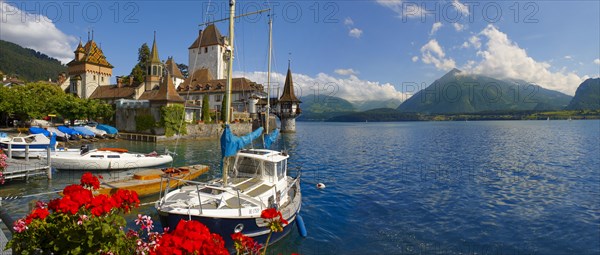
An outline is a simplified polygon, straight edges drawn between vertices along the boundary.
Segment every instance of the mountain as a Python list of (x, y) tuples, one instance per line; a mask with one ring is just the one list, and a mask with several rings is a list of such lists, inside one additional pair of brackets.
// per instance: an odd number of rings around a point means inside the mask
[(359, 111), (365, 111), (373, 109), (384, 108), (388, 108), (395, 109), (403, 102), (399, 99), (389, 99), (387, 100), (373, 100), (363, 101), (353, 102), (354, 107)]
[(584, 81), (577, 89), (575, 95), (569, 104), (566, 108), (566, 110), (600, 110), (600, 78), (591, 78)]
[(31, 49), (25, 48), (13, 43), (1, 40), (0, 41), (0, 70), (6, 75), (16, 75), (19, 79), (27, 81), (35, 81), (52, 79), (56, 79), (61, 72), (67, 72), (67, 67), (63, 65), (59, 61), (44, 54)]
[(571, 101), (571, 96), (555, 91), (546, 89), (534, 84), (516, 80), (501, 80), (480, 75), (468, 74), (457, 69), (453, 69), (426, 88), (421, 90), (401, 104), (397, 109), (401, 112), (411, 112), (427, 114), (445, 114), (514, 111), (524, 111), (535, 110), (542, 111), (561, 110)]
[(302, 114), (297, 120), (301, 120), (320, 121), (325, 120), (335, 116), (342, 115), (347, 113), (356, 111), (352, 103), (348, 101), (338, 97), (328, 96), (323, 95), (315, 96), (305, 96), (300, 98), (301, 102), (300, 107), (302, 110)]
[(373, 109), (366, 111), (349, 113), (342, 115), (331, 117), (326, 121), (339, 122), (374, 122), (397, 121), (408, 121), (419, 120), (419, 115), (412, 113), (404, 113), (399, 111), (395, 109), (387, 108), (381, 108), (377, 109)]

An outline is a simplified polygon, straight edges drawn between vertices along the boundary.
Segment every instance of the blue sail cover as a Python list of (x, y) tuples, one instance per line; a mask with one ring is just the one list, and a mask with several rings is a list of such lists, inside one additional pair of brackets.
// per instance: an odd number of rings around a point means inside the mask
[(29, 130), (30, 133), (33, 134), (43, 134), (48, 137), (50, 137), (50, 133), (49, 131), (42, 128), (36, 127), (30, 127)]
[(266, 135), (264, 138), (265, 149), (267, 149), (271, 147), (272, 143), (276, 141), (278, 137), (279, 133), (279, 129), (275, 129), (272, 133)]
[(223, 133), (220, 140), (221, 144), (221, 149), (222, 157), (234, 156), (239, 150), (243, 149), (246, 145), (251, 144), (253, 140), (259, 137), (263, 131), (263, 127), (259, 128), (251, 133), (247, 135), (240, 137), (235, 136), (231, 131), (229, 125), (226, 125)]
[(118, 130), (115, 128), (111, 126), (104, 124), (98, 124), (96, 127), (97, 129), (102, 130), (107, 132), (107, 134), (113, 135), (118, 133)]

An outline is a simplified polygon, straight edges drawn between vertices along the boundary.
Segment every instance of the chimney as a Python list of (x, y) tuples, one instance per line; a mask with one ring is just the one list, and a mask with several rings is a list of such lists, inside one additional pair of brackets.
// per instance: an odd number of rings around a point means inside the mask
[(133, 86), (133, 77), (131, 74), (129, 77), (129, 85)]
[(123, 87), (122, 81), (122, 77), (117, 77), (117, 88), (119, 88)]

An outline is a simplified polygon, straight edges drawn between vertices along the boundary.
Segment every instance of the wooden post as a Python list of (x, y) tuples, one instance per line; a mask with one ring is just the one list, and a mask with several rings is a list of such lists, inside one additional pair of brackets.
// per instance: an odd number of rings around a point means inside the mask
[(47, 160), (47, 176), (50, 181), (52, 178), (51, 160), (51, 152), (50, 147), (47, 147), (47, 154), (46, 152)]
[(8, 158), (11, 158), (12, 160), (12, 143), (9, 143), (8, 146)]
[(29, 144), (26, 144), (25, 147), (25, 160), (28, 161), (29, 161)]

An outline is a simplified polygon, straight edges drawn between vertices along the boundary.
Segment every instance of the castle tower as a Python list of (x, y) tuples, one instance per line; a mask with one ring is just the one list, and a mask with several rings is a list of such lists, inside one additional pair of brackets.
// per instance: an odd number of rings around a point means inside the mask
[(295, 96), (294, 91), (291, 69), (290, 70), (290, 65), (288, 62), (288, 69), (284, 86), (284, 90), (282, 95), (279, 99), (277, 103), (277, 109), (275, 113), (281, 122), (281, 133), (287, 133), (285, 132), (291, 133), (295, 132), (295, 120), (301, 113), (300, 105), (301, 101)]
[(154, 38), (147, 66), (145, 81), (145, 91), (151, 90), (158, 87), (160, 84), (163, 72), (163, 65), (160, 60), (159, 57), (156, 42), (156, 32), (154, 32)]
[(92, 36), (84, 46), (81, 45), (81, 40), (74, 52), (74, 59), (67, 64), (69, 79), (70, 82), (68, 91), (76, 95), (81, 98), (89, 98), (96, 89), (100, 86), (109, 85), (113, 67), (107, 60), (101, 49), (96, 44)]
[(214, 24), (212, 24), (207, 26), (205, 30), (200, 30), (199, 34), (197, 38), (188, 49), (189, 51), (189, 58), (188, 73), (193, 74), (196, 70), (203, 69), (208, 69), (211, 75), (215, 77), (215, 79), (224, 79), (227, 72), (227, 64), (225, 56), (229, 43)]

